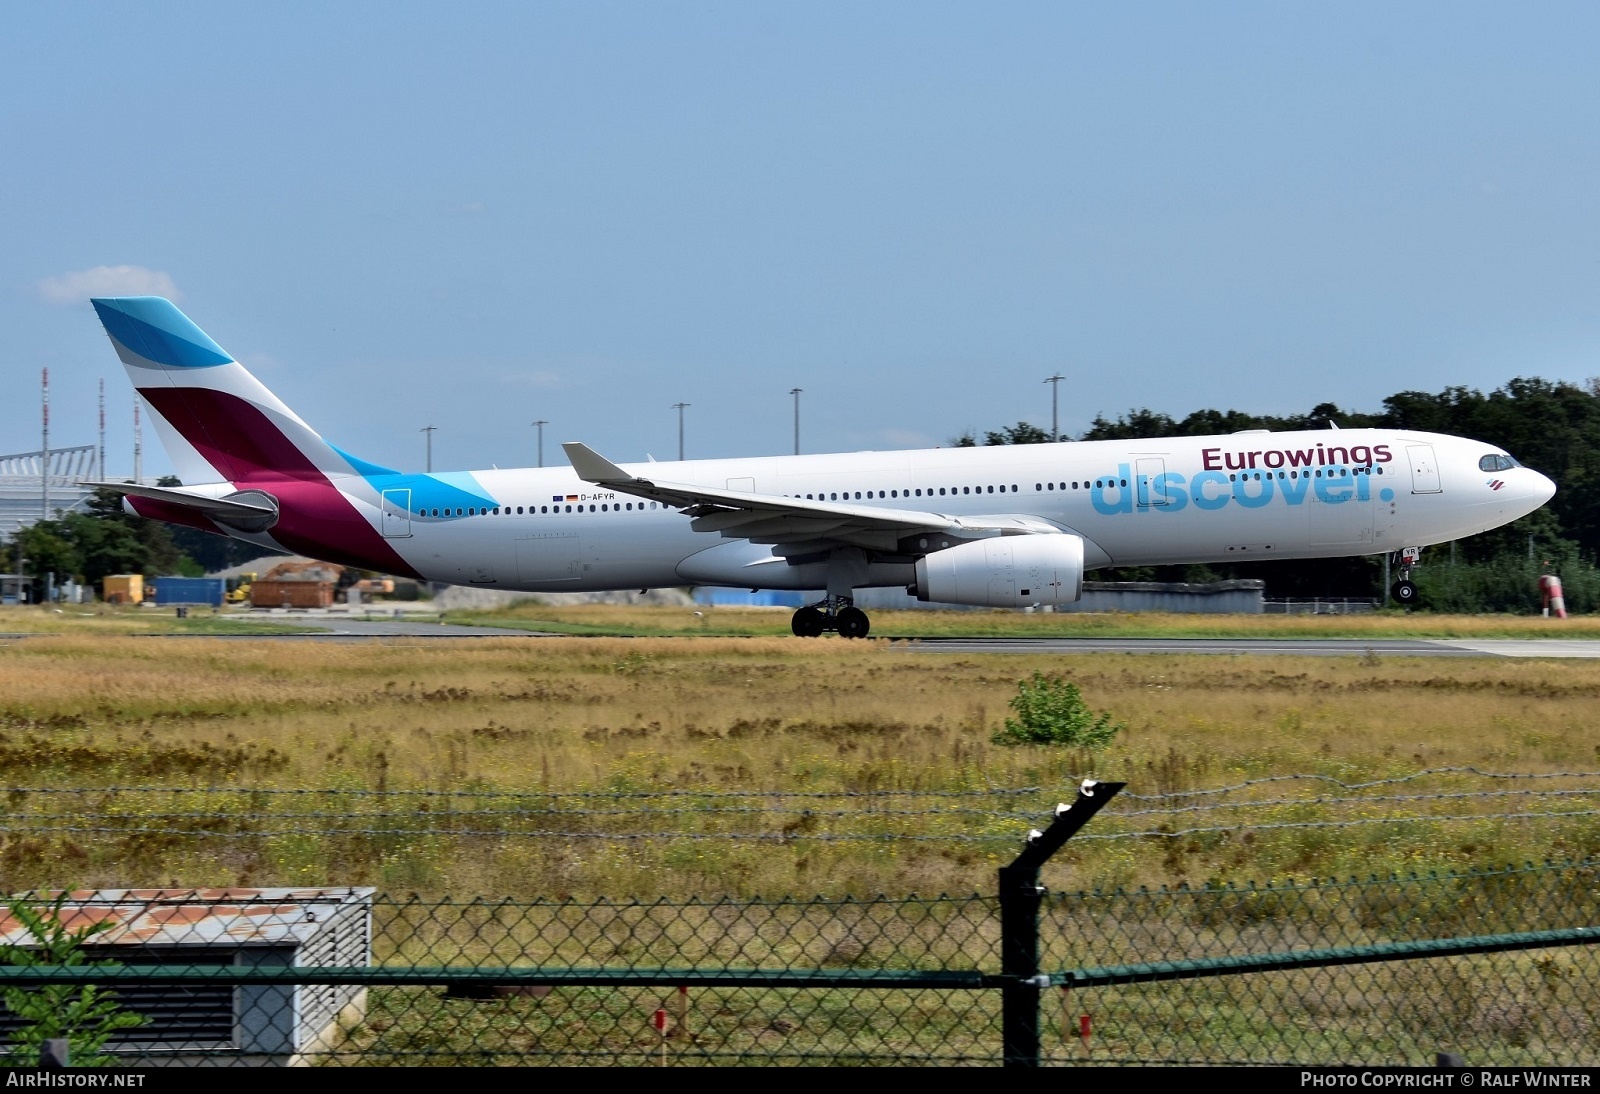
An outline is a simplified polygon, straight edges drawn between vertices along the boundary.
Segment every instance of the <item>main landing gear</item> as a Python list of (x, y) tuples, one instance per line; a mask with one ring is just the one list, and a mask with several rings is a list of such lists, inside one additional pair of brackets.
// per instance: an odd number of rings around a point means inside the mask
[(1415, 547), (1406, 547), (1399, 552), (1399, 567), (1398, 578), (1391, 587), (1390, 592), (1393, 601), (1403, 607), (1414, 607), (1419, 601), (1419, 591), (1416, 585), (1411, 579), (1411, 571), (1418, 562), (1421, 548)]
[(834, 631), (846, 638), (866, 638), (870, 629), (870, 622), (866, 613), (854, 606), (851, 598), (846, 596), (830, 596), (817, 604), (800, 608), (794, 613), (791, 623), (792, 634), (801, 637), (816, 637), (827, 631)]

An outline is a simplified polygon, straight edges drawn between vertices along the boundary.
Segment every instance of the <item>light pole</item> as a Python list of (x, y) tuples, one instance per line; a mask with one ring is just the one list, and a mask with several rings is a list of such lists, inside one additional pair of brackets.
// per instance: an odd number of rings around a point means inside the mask
[(803, 390), (797, 386), (789, 392), (794, 397), (794, 422), (793, 426), (794, 440), (794, 454), (800, 454), (800, 396)]
[(1052, 423), (1051, 438), (1052, 442), (1058, 442), (1060, 438), (1058, 423), (1058, 394), (1059, 382), (1065, 378), (1062, 374), (1058, 373), (1042, 381), (1052, 386)]
[(541, 468), (544, 466), (543, 451), (543, 426), (550, 423), (546, 420), (541, 419), (530, 423), (537, 428), (538, 462), (537, 466)]
[(420, 431), (426, 433), (426, 471), (431, 474), (431, 459), (432, 434), (437, 427), (431, 425), (426, 427), (422, 427)]
[(685, 459), (684, 436), (684, 409), (692, 404), (681, 402), (673, 405), (673, 409), (678, 410), (678, 459), (681, 463)]

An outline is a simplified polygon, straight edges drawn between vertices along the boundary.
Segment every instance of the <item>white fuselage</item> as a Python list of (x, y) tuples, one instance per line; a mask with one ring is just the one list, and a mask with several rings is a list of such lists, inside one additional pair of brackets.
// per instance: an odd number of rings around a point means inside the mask
[[(1538, 508), (1555, 490), (1548, 478), (1522, 466), (1483, 470), (1501, 449), (1479, 442), (1423, 432), (1363, 429), (732, 459), (625, 465), (628, 473), (660, 482), (944, 515), (956, 519), (1015, 517), (1083, 537), (1085, 568), (1325, 557), (1381, 553), (1456, 539), (1498, 526)], [(774, 588), (818, 588), (817, 573), (775, 556), (769, 546), (692, 529), (691, 520), (677, 509), (584, 481), (570, 468), (479, 471), (436, 476), (378, 474), (335, 483), (367, 513), (395, 551), (428, 580), (527, 591), (582, 591), (708, 584)], [(903, 583), (905, 568), (885, 564), (865, 584)]]

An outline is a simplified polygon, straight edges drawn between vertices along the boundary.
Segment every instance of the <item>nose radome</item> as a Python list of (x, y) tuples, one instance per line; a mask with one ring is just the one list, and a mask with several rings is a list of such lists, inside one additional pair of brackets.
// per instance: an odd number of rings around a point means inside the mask
[(1537, 504), (1542, 505), (1550, 500), (1556, 491), (1556, 485), (1550, 478), (1539, 472), (1533, 472), (1534, 479), (1530, 492), (1531, 496), (1537, 498)]

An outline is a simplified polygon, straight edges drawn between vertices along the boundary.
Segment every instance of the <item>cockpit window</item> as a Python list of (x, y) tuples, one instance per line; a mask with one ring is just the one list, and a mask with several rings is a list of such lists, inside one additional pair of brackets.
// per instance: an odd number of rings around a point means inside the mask
[(1490, 454), (1482, 457), (1479, 462), (1480, 470), (1491, 472), (1508, 470), (1520, 466), (1517, 461), (1508, 455), (1500, 454)]

